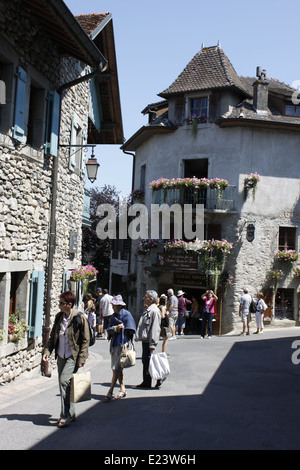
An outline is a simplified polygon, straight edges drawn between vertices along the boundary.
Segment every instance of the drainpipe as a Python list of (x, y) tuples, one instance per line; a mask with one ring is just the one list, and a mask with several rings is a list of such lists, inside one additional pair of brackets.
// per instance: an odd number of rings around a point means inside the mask
[[(51, 329), (50, 323), (51, 299), (53, 275), (53, 263), (55, 254), (56, 240), (56, 220), (57, 198), (58, 167), (59, 152), (58, 151), (57, 157), (53, 157), (52, 187), (51, 204), (50, 231), (48, 257), (47, 276), (47, 280), (45, 304), (45, 316), (43, 330), (43, 346), (45, 347), (49, 340)], [(58, 88), (57, 92), (61, 95), (63, 91), (67, 90), (71, 87), (88, 80), (98, 75), (107, 69), (107, 62), (103, 68), (102, 63), (101, 63), (98, 70), (67, 83)], [(42, 361), (42, 376), (51, 377), (51, 371), (49, 362)], [(60, 112), (59, 123), (61, 120), (61, 107)], [(59, 130), (59, 138), (60, 136), (60, 128)], [(58, 147), (59, 149), (59, 142)]]
[[(132, 181), (132, 192), (134, 189), (134, 184), (135, 166), (135, 154), (127, 151), (125, 150), (121, 147), (124, 154), (133, 156), (133, 164)], [(131, 261), (132, 250), (131, 248), (131, 244), (130, 242), (129, 246), (128, 263), (128, 267), (130, 271)]]

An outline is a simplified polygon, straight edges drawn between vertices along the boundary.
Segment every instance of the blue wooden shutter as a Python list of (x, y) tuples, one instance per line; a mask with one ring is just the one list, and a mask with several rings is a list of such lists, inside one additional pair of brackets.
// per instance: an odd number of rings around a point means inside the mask
[(27, 75), (25, 71), (20, 67), (18, 67), (16, 78), (17, 76), (16, 83), (16, 91), (14, 113), (14, 121), (13, 136), (17, 141), (23, 142), (23, 138), (25, 134), (25, 108), (26, 102), (27, 80)]
[(30, 303), (29, 318), (29, 337), (34, 338), (42, 336), (43, 316), (44, 295), (45, 273), (44, 271), (33, 271), (31, 278)]
[(47, 98), (48, 100), (47, 123), (46, 124), (46, 153), (57, 157), (58, 147), (59, 128), (60, 120), (60, 95), (54, 91), (50, 91)]

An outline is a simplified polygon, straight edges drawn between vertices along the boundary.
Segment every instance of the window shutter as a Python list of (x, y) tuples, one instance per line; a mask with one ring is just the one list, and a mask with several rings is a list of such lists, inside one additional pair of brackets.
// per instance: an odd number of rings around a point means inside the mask
[(16, 92), (15, 99), (14, 116), (14, 120), (13, 137), (20, 142), (23, 142), (23, 138), (25, 134), (25, 107), (26, 101), (27, 79), (27, 75), (25, 71), (20, 67), (18, 68), (16, 76), (17, 77), (16, 82)]
[(34, 338), (42, 336), (43, 316), (44, 293), (45, 275), (45, 271), (33, 271), (31, 278), (30, 303), (29, 318), (29, 337)]
[(74, 118), (72, 118), (71, 129), (70, 145), (71, 145), (70, 149), (69, 164), (69, 169), (73, 172), (75, 171), (76, 167), (76, 155), (77, 147), (72, 147), (72, 145), (76, 145), (77, 139), (76, 141), (77, 133), (77, 124)]
[(53, 156), (57, 157), (58, 149), (59, 128), (60, 122), (60, 95), (55, 91), (53, 92), (49, 92), (48, 96), (50, 113), (48, 115), (48, 120), (49, 120), (48, 124), (49, 128), (48, 132), (47, 153)]

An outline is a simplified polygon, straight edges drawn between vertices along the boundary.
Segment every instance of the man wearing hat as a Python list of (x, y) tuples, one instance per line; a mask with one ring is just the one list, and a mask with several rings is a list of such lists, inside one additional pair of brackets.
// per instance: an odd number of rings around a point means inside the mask
[(180, 289), (177, 293), (178, 303), (178, 335), (182, 335), (184, 333), (181, 331), (185, 326), (185, 314), (187, 305), (191, 305), (193, 303), (192, 302), (184, 297), (185, 293), (181, 290)]

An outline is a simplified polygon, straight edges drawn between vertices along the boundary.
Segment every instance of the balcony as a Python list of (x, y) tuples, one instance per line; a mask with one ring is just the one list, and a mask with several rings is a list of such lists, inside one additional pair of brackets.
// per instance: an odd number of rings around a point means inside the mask
[(181, 205), (186, 204), (191, 204), (194, 210), (196, 208), (196, 204), (203, 204), (205, 212), (232, 213), (236, 213), (236, 200), (237, 186), (228, 186), (223, 190), (218, 192), (216, 189), (206, 188), (197, 189), (193, 188), (169, 189), (162, 189), (153, 191), (153, 200), (154, 204), (166, 204), (171, 205), (176, 203)]

